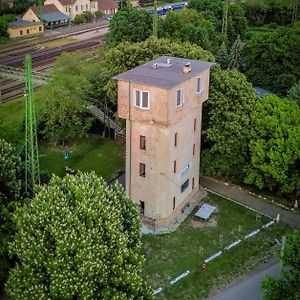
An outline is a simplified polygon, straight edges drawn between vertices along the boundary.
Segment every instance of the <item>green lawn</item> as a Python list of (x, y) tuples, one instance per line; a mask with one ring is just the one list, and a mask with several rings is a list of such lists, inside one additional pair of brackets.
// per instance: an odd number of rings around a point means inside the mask
[[(256, 222), (256, 214), (251, 211), (225, 199), (209, 194), (204, 201), (216, 205), (219, 211), (213, 216), (214, 227), (200, 228), (205, 222), (194, 217), (195, 210), (175, 232), (163, 235), (143, 235), (143, 242), (146, 261), (144, 271), (153, 289), (160, 287), (165, 288), (156, 298), (163, 299), (198, 299), (205, 298), (215, 287), (228, 282), (235, 277), (270, 257), (274, 250), (270, 250), (275, 243), (274, 238), (280, 239), (283, 233), (290, 229), (286, 225), (280, 224), (273, 225), (259, 233), (254, 237), (244, 241), (221, 256), (208, 263), (206, 273), (201, 273), (201, 263), (208, 257), (239, 238), (268, 222), (270, 218), (262, 217), (261, 221)], [(191, 271), (190, 275), (171, 286), (167, 283), (171, 280), (187, 270)]]
[(71, 155), (69, 160), (64, 160), (64, 154), (65, 148), (61, 146), (52, 146), (48, 144), (44, 144), (40, 145), (40, 160), (41, 170), (46, 170), (51, 174), (53, 173), (59, 176), (65, 176), (65, 166), (82, 171), (95, 171), (98, 175), (103, 177), (108, 180), (114, 178), (120, 170), (124, 169), (121, 149), (121, 145), (110, 139), (103, 139), (99, 137), (89, 137), (70, 147)]

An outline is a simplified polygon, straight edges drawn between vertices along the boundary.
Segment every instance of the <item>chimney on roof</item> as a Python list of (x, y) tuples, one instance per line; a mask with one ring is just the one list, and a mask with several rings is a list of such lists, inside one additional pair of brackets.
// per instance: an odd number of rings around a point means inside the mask
[(182, 72), (185, 74), (189, 73), (190, 71), (191, 73), (192, 67), (191, 69), (191, 64), (192, 63), (189, 62), (185, 63), (182, 69)]
[(155, 69), (159, 68), (158, 67), (158, 64), (156, 63), (155, 63), (151, 66)]

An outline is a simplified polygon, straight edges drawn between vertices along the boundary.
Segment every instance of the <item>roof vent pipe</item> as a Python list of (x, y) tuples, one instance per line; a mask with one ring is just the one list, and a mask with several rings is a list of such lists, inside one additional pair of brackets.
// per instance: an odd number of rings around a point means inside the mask
[(192, 68), (191, 69), (191, 64), (192, 63), (188, 62), (186, 63), (185, 63), (183, 67), (182, 72), (186, 74), (190, 72), (191, 72)]

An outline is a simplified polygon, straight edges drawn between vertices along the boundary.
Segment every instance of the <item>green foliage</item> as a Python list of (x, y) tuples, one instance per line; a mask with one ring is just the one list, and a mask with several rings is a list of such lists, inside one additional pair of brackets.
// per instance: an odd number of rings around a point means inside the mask
[(216, 62), (219, 63), (222, 68), (222, 69), (226, 69), (228, 67), (229, 61), (229, 56), (225, 43), (223, 42), (217, 52), (215, 58), (216, 56)]
[(76, 15), (74, 19), (74, 23), (76, 24), (80, 24), (84, 22), (85, 19), (84, 14), (79, 14), (81, 15)]
[[(72, 54), (63, 54), (56, 62), (53, 71), (53, 79), (42, 90), (42, 94), (46, 103), (45, 107), (41, 110), (39, 126), (39, 133), (47, 140), (55, 142), (72, 142), (84, 136), (91, 125), (91, 118), (88, 117), (87, 113), (87, 103), (85, 100), (85, 93), (90, 87), (86, 78), (81, 76), (83, 61), (84, 55), (79, 56), (75, 56)], [(75, 81), (77, 84), (73, 85)]]
[(240, 70), (240, 69), (242, 65), (242, 56), (241, 58), (242, 49), (244, 45), (240, 38), (240, 36), (238, 36), (231, 48), (229, 57), (229, 61), (228, 68), (231, 69), (235, 69)]
[(7, 28), (8, 23), (12, 22), (12, 21), (16, 20), (16, 17), (14, 15), (8, 14), (6, 15), (0, 16), (0, 39), (6, 37), (8, 37)]
[(253, 89), (250, 83), (248, 83), (244, 75), (235, 70), (221, 70), (215, 67), (211, 73), (211, 88), (208, 100), (204, 108), (204, 127), (203, 131), (204, 137), (204, 145), (207, 149), (203, 152), (202, 167), (205, 174), (210, 175), (233, 175), (241, 178), (243, 173), (244, 166), (248, 160), (248, 151), (249, 135), (251, 127), (250, 120), (250, 115), (254, 105), (258, 98)]
[(295, 230), (294, 232), (287, 237), (287, 239), (283, 254), (280, 258), (282, 263), (285, 268), (281, 271), (279, 280), (267, 275), (261, 283), (263, 294), (265, 300), (279, 300), (283, 299), (290, 300), (300, 300), (300, 290), (299, 286), (300, 278), (300, 271), (299, 267), (300, 263), (300, 232)]
[(116, 103), (117, 95), (116, 81), (111, 78), (113, 76), (149, 61), (160, 56), (165, 55), (208, 61), (214, 61), (214, 57), (210, 52), (206, 51), (199, 47), (188, 43), (173, 42), (166, 39), (157, 39), (150, 37), (149, 39), (143, 42), (132, 44), (127, 42), (119, 44), (118, 46), (110, 50), (105, 53), (105, 60), (109, 66), (108, 72), (111, 74), (106, 76), (108, 80), (105, 84), (103, 88), (106, 93), (107, 97), (112, 103)]
[(95, 12), (95, 16), (98, 18), (100, 18), (105, 14), (101, 11), (99, 10)]
[(13, 231), (13, 226), (11, 218), (12, 214), (14, 211), (20, 196), (21, 186), (20, 174), (21, 172), (21, 165), (19, 159), (16, 158), (15, 153), (15, 149), (8, 143), (4, 140), (0, 139), (0, 251), (0, 289), (5, 281), (8, 275), (8, 271), (10, 266), (8, 255), (8, 243), (11, 238)]
[(227, 31), (228, 39), (231, 45), (240, 35), (240, 37), (243, 41), (246, 35), (247, 25), (247, 19), (246, 19), (243, 7), (239, 4), (237, 3), (233, 3), (235, 4), (230, 4), (228, 8), (228, 29)]
[(248, 21), (249, 25), (254, 26), (258, 26), (264, 24), (267, 10), (268, 7), (265, 1), (266, 0), (249, 0), (244, 3), (245, 15)]
[(86, 22), (92, 22), (93, 20), (93, 14), (89, 11), (85, 11), (84, 13), (83, 11), (84, 18)]
[(274, 32), (269, 32), (262, 35), (254, 35), (245, 45), (242, 57), (243, 56), (246, 67), (245, 75), (250, 79), (253, 84), (273, 91), (281, 95), (286, 95), (287, 92), (300, 77), (300, 57), (295, 49), (298, 49), (300, 42), (300, 23), (296, 23), (292, 28), (281, 29)]
[(106, 37), (106, 46), (113, 47), (120, 43), (125, 41), (132, 42), (138, 42), (146, 40), (152, 33), (152, 18), (149, 12), (130, 7), (119, 10), (115, 15), (114, 18), (110, 21), (109, 26), (109, 32)]
[(287, 95), (289, 99), (295, 100), (298, 104), (299, 106), (300, 104), (300, 81), (298, 81), (298, 82), (294, 84), (290, 90), (289, 90)]
[(144, 260), (141, 251), (141, 242), (139, 213), (138, 206), (125, 196), (123, 188), (119, 185), (109, 188), (103, 179), (92, 173), (61, 178), (53, 176), (48, 186), (41, 187), (40, 191), (30, 203), (22, 208), (17, 210), (14, 216), (17, 230), (14, 241), (11, 246), (11, 254), (18, 254), (19, 262), (15, 268), (11, 271), (6, 288), (10, 296), (17, 300), (72, 299), (152, 299), (150, 290), (146, 287), (141, 275), (141, 270)]
[(218, 42), (221, 38), (219, 34), (215, 31), (215, 26), (212, 21), (206, 19), (199, 13), (193, 9), (186, 9), (179, 12), (171, 12), (167, 14), (165, 18), (161, 22), (161, 29), (160, 36), (180, 41), (185, 41), (190, 42), (199, 46), (204, 49), (212, 51), (216, 46)]
[(269, 95), (256, 102), (251, 115), (251, 126), (249, 147), (250, 149), (250, 162), (245, 175), (245, 182), (249, 184), (253, 184), (260, 189), (265, 188), (272, 190), (276, 190), (282, 193), (298, 195), (300, 188), (300, 176), (299, 172), (300, 154), (300, 109), (295, 102), (286, 99), (282, 99), (272, 95)]

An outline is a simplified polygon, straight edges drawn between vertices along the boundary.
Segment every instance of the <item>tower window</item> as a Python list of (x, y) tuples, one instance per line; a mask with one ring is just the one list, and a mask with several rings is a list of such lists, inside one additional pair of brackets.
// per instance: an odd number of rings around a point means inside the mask
[(181, 107), (182, 106), (184, 101), (183, 100), (183, 89), (179, 89), (178, 91), (177, 89), (177, 94), (176, 105), (177, 107)]
[(193, 144), (193, 157), (195, 154), (195, 144)]
[(145, 205), (144, 201), (140, 201), (140, 212), (143, 216), (144, 215), (145, 209)]
[(145, 177), (145, 164), (141, 163), (140, 162), (139, 169), (139, 175), (143, 177)]
[(135, 106), (141, 108), (145, 109), (149, 109), (149, 92), (147, 91), (136, 90), (135, 93)]
[(201, 93), (204, 89), (204, 86), (203, 81), (204, 83), (203, 77), (199, 77), (198, 79), (197, 77), (197, 93)]
[(194, 122), (194, 131), (196, 131), (197, 123), (197, 119), (195, 117)]
[(176, 148), (178, 141), (178, 133), (175, 133), (174, 140), (174, 145)]
[(188, 188), (189, 184), (189, 179), (187, 179), (181, 186), (181, 193), (182, 193)]
[(174, 173), (176, 173), (177, 165), (176, 159), (175, 161), (174, 159), (173, 168)]
[(173, 197), (173, 211), (175, 209), (176, 205), (176, 197)]
[(146, 137), (144, 136), (140, 136), (140, 149), (142, 150), (146, 150)]
[(194, 180), (194, 176), (192, 179), (192, 188), (193, 190), (195, 185)]

